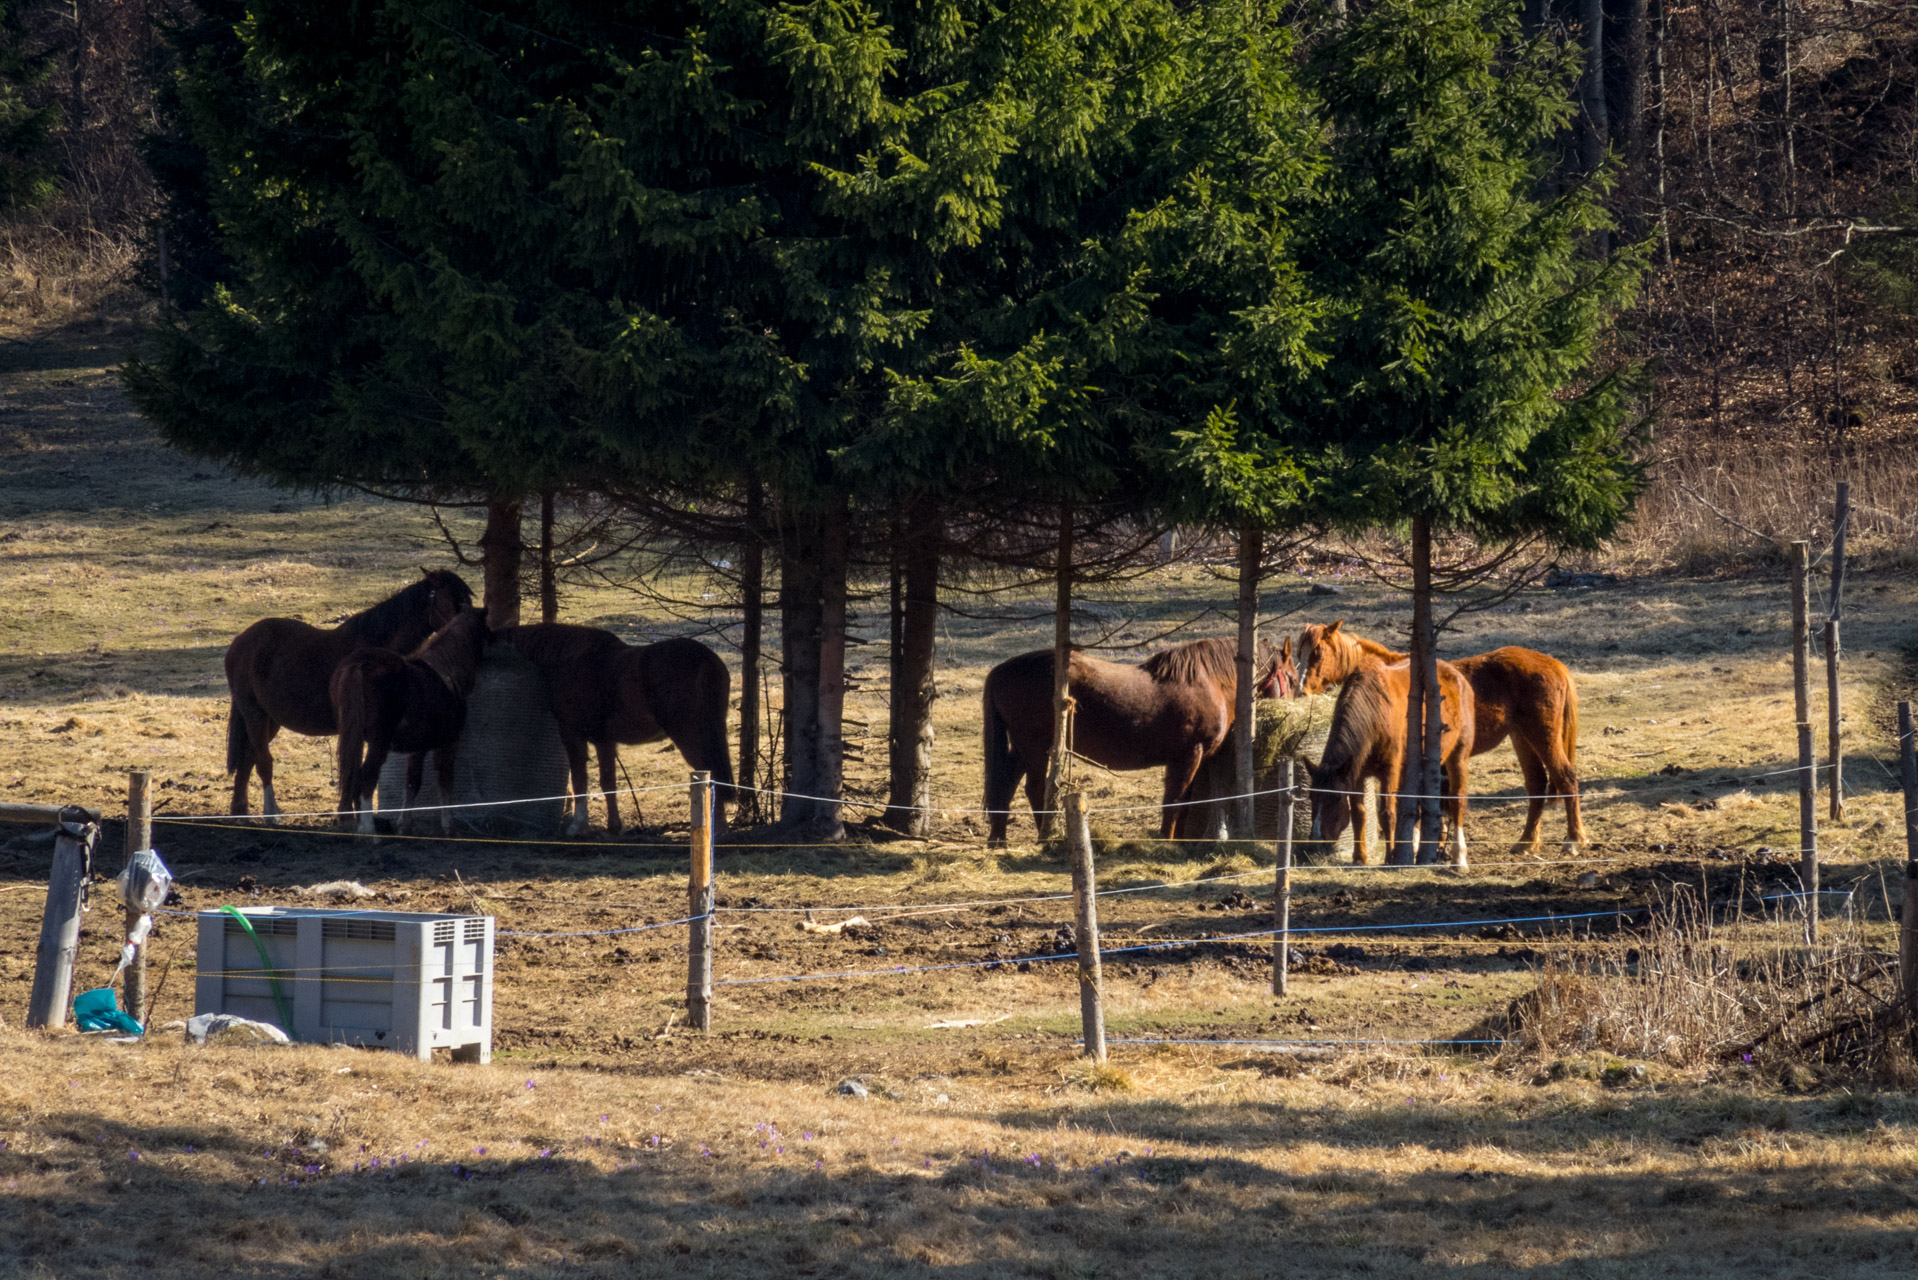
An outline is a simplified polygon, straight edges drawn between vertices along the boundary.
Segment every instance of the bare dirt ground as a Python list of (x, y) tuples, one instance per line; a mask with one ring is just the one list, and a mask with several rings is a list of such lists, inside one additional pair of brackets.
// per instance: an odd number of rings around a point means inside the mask
[[(978, 817), (978, 691), (990, 664), (1048, 640), (1043, 602), (1006, 602), (1011, 620), (942, 620), (935, 838), (796, 848), (741, 833), (721, 850), (715, 1033), (682, 1032), (685, 930), (501, 941), (492, 1067), (417, 1064), (357, 1051), (188, 1049), (166, 1034), (134, 1047), (21, 1032), (48, 852), (22, 828), (0, 836), (0, 1187), (20, 1228), (0, 1234), (6, 1274), (558, 1274), (1192, 1274), (1336, 1273), (1909, 1275), (1918, 1106), (1847, 1080), (1788, 1095), (1769, 1070), (1656, 1071), (1642, 1088), (1537, 1078), (1544, 1062), (1401, 1041), (1496, 1039), (1541, 955), (1568, 953), (1682, 883), (1719, 902), (1790, 890), (1797, 843), (1786, 584), (1775, 570), (1530, 593), (1445, 638), (1457, 654), (1520, 642), (1561, 656), (1580, 678), (1582, 770), (1594, 850), (1569, 860), (1552, 838), (1538, 855), (1515, 856), (1517, 770), (1505, 748), (1474, 762), (1473, 871), (1330, 868), (1301, 872), (1293, 911), (1306, 934), (1291, 995), (1270, 995), (1268, 938), (1271, 893), (1269, 849), (1152, 842), (1157, 778), (1086, 771), (1106, 888), (1101, 918), (1115, 955), (1107, 966), (1111, 1071), (1077, 1065), (1077, 981), (1052, 955), (1071, 916), (1064, 862), (1037, 843), (988, 852)], [(246, 622), (273, 613), (323, 621), (372, 603), (448, 552), (425, 512), (366, 499), (323, 502), (219, 474), (161, 449), (119, 396), (111, 373), (132, 332), (98, 322), (10, 333), (0, 371), (0, 798), (102, 807), (106, 870), (117, 869), (125, 768), (154, 769), (162, 853), (182, 876), (182, 911), (230, 903), (313, 902), (299, 888), (346, 876), (406, 910), (485, 911), (517, 935), (633, 928), (685, 915), (684, 768), (676, 755), (644, 747), (625, 756), (649, 825), (617, 842), (358, 841), (302, 819), (277, 828), (196, 822), (225, 811), (223, 646)], [(1857, 887), (1867, 935), (1889, 946), (1880, 872), (1903, 854), (1887, 710), (1905, 691), (1918, 579), (1865, 562), (1848, 588), (1848, 816), (1823, 830), (1827, 887)], [(1093, 593), (1081, 629), (1129, 643), (1224, 632), (1233, 586), (1196, 565)], [(1346, 568), (1273, 582), (1262, 604), (1278, 630), (1339, 615), (1363, 634), (1403, 633), (1404, 602)], [(850, 706), (854, 797), (884, 793), (884, 602), (869, 601)], [(192, 921), (168, 917), (152, 944), (156, 1023), (191, 1013)], [(604, 587), (568, 594), (562, 615), (643, 640), (688, 628)], [(327, 743), (281, 736), (280, 800), (293, 813), (332, 808)], [(113, 926), (96, 912), (83, 942), (78, 989), (104, 982), (115, 957)], [(792, 907), (831, 921), (863, 913), (875, 927), (832, 937), (800, 932)], [(1286, 1054), (1232, 1041), (1359, 1041)]]

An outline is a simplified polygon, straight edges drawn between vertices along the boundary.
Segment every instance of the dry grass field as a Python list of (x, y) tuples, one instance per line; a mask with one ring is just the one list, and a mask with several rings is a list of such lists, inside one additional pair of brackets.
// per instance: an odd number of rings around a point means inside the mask
[[(1454, 653), (1519, 642), (1560, 655), (1578, 674), (1589, 855), (1558, 850), (1515, 857), (1517, 768), (1504, 748), (1474, 763), (1473, 871), (1324, 868), (1300, 873), (1294, 923), (1364, 933), (1306, 937), (1291, 995), (1269, 994), (1269, 940), (1222, 937), (1268, 927), (1269, 850), (1153, 842), (1156, 778), (1087, 772), (1105, 888), (1137, 888), (1100, 905), (1109, 947), (1177, 944), (1114, 956), (1107, 970), (1112, 1066), (1088, 1071), (1076, 1057), (1077, 989), (1067, 965), (1045, 963), (1070, 915), (1064, 862), (1037, 843), (987, 852), (978, 818), (978, 691), (991, 663), (1047, 641), (1043, 603), (1008, 607), (1030, 621), (942, 620), (934, 840), (901, 841), (861, 826), (845, 846), (800, 848), (741, 835), (721, 849), (715, 1032), (683, 1033), (684, 930), (501, 941), (493, 1065), (421, 1064), (349, 1050), (192, 1048), (163, 1033), (135, 1046), (21, 1031), (48, 852), (26, 829), (0, 829), (0, 1212), (0, 1275), (967, 1275), (1906, 1275), (1918, 1270), (1918, 1108), (1890, 1075), (1791, 1060), (1646, 1052), (1644, 1073), (1594, 1071), (1531, 1043), (1492, 1052), (1398, 1041), (1498, 1039), (1540, 970), (1607, 946), (1615, 921), (1549, 919), (1644, 908), (1685, 887), (1730, 910), (1791, 889), (1796, 833), (1786, 584), (1775, 565), (1700, 576), (1629, 576), (1606, 588), (1534, 591), (1445, 638)], [(154, 770), (161, 851), (181, 876), (184, 911), (234, 902), (316, 902), (302, 887), (348, 877), (409, 910), (484, 910), (521, 935), (628, 928), (684, 915), (684, 767), (673, 753), (642, 747), (625, 755), (648, 825), (616, 842), (359, 841), (300, 818), (280, 827), (195, 822), (225, 812), (223, 649), (245, 623), (271, 613), (324, 621), (369, 604), (449, 554), (425, 512), (364, 499), (324, 501), (239, 480), (163, 451), (117, 393), (111, 370), (132, 338), (123, 324), (94, 321), (5, 332), (0, 373), (0, 799), (121, 807), (127, 767)], [(1847, 604), (1848, 814), (1823, 830), (1827, 887), (1857, 889), (1847, 934), (1859, 956), (1891, 946), (1881, 875), (1903, 857), (1887, 713), (1907, 686), (1918, 580), (1889, 559), (1856, 567)], [(1087, 607), (1121, 644), (1215, 613), (1182, 635), (1224, 632), (1233, 587), (1199, 565), (1095, 593)], [(1272, 583), (1263, 605), (1279, 630), (1337, 615), (1361, 633), (1403, 632), (1403, 600), (1334, 565)], [(849, 699), (853, 796), (883, 794), (885, 665), (883, 601), (862, 605), (859, 686)], [(191, 1013), (192, 921), (164, 919), (152, 948), (156, 1023)], [(568, 594), (562, 614), (640, 639), (686, 631), (633, 596), (602, 587)], [(294, 813), (332, 808), (327, 743), (281, 736), (280, 803)], [(117, 941), (102, 911), (83, 937), (78, 988), (105, 981)], [(800, 932), (795, 907), (874, 923), (856, 936)], [(1789, 924), (1755, 924), (1749, 946), (1788, 948)], [(109, 820), (103, 861), (117, 869), (119, 826)], [(1356, 1042), (1271, 1052), (1269, 1040)]]

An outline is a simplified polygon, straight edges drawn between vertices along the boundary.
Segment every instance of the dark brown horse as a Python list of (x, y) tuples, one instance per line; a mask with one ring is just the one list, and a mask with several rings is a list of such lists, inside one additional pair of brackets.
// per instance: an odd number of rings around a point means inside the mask
[[(1220, 638), (1192, 642), (1159, 652), (1138, 665), (1112, 663), (1074, 651), (1068, 670), (1069, 693), (1076, 703), (1071, 746), (1075, 754), (1112, 770), (1164, 767), (1162, 839), (1183, 831), (1184, 803), (1203, 762), (1223, 745), (1234, 723), (1237, 640)], [(1011, 800), (1023, 777), (1031, 809), (1042, 811), (1048, 758), (1053, 746), (1053, 651), (1039, 650), (1005, 661), (989, 671), (984, 688), (985, 803), (991, 843), (1005, 843)], [(1275, 696), (1284, 677), (1278, 651), (1262, 638), (1257, 643), (1255, 697)]]
[[(407, 656), (382, 648), (364, 647), (352, 652), (333, 669), (329, 695), (338, 725), (339, 808), (343, 816), (358, 810), (358, 830), (363, 834), (374, 833), (374, 795), (381, 769), (391, 750), (408, 755), (405, 802), (398, 824), (403, 834), (422, 787), (425, 753), (434, 752), (441, 806), (452, 804), (458, 738), (466, 720), (466, 706), (490, 637), (484, 610), (466, 609)], [(454, 826), (450, 809), (441, 807), (441, 832), (450, 835)]]
[(670, 739), (692, 769), (709, 771), (717, 784), (715, 823), (723, 826), (723, 805), (730, 802), (733, 776), (727, 739), (730, 675), (724, 661), (708, 647), (691, 639), (678, 638), (635, 647), (603, 629), (566, 624), (544, 623), (506, 629), (498, 634), (543, 672), (571, 772), (574, 811), (566, 831), (577, 835), (588, 823), (586, 748), (590, 742), (597, 756), (610, 834), (622, 831), (616, 793), (617, 747)]
[[(1574, 853), (1587, 842), (1578, 795), (1576, 686), (1568, 667), (1548, 655), (1516, 646), (1507, 646), (1453, 663), (1472, 685), (1476, 707), (1473, 755), (1484, 754), (1509, 738), (1520, 766), (1529, 802), (1526, 823), (1514, 852), (1536, 852), (1541, 842), (1540, 826), (1547, 795), (1563, 797), (1567, 821), (1567, 850)], [(1406, 655), (1342, 630), (1342, 620), (1326, 626), (1311, 624), (1300, 633), (1297, 650), (1302, 691), (1310, 693), (1334, 686), (1368, 665), (1405, 661)]]
[[(1365, 780), (1377, 780), (1383, 813), (1394, 813), (1404, 756), (1410, 681), (1409, 663), (1373, 664), (1361, 667), (1346, 679), (1335, 706), (1326, 746), (1317, 765), (1310, 767), (1312, 816), (1310, 839), (1330, 845), (1342, 835), (1348, 823), (1362, 827)], [(1441, 739), (1442, 805), (1453, 826), (1451, 853), (1453, 866), (1466, 866), (1467, 854), (1464, 826), (1467, 801), (1467, 772), (1475, 728), (1473, 688), (1453, 663), (1438, 663), (1443, 727)], [(1357, 844), (1356, 861), (1367, 860), (1362, 844)]]
[(250, 625), (230, 645), (224, 658), (231, 699), (228, 730), (227, 769), (234, 777), (231, 813), (248, 813), (248, 778), (257, 769), (263, 793), (263, 814), (277, 815), (270, 742), (282, 727), (305, 735), (328, 736), (338, 731), (330, 694), (330, 679), (338, 663), (362, 645), (409, 652), (472, 603), (471, 589), (451, 571), (422, 571), (423, 577), (384, 601), (326, 630), (289, 618), (268, 618)]

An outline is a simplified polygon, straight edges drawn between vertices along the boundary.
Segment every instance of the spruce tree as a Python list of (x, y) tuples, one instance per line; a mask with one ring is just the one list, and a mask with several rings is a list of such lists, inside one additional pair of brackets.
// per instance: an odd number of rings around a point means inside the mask
[(52, 68), (49, 59), (30, 50), (23, 16), (24, 0), (0, 0), (0, 213), (17, 213), (40, 203), (53, 193), (52, 170), (46, 148), (60, 112), (51, 104), (34, 105), (30, 91), (46, 79)]
[[(1324, 356), (1300, 415), (1314, 430), (1315, 501), (1327, 518), (1350, 528), (1412, 527), (1414, 694), (1408, 744), (1424, 743), (1422, 770), (1407, 772), (1407, 794), (1437, 796), (1439, 724), (1432, 614), (1433, 539), (1453, 533), (1488, 545), (1531, 536), (1565, 549), (1593, 549), (1619, 525), (1641, 487), (1633, 368), (1606, 356), (1604, 334), (1633, 296), (1645, 259), (1645, 245), (1606, 259), (1594, 252), (1597, 236), (1612, 226), (1601, 204), (1608, 170), (1549, 198), (1542, 195), (1553, 139), (1568, 122), (1579, 72), (1577, 53), (1547, 38), (1524, 38), (1515, 7), (1503, 0), (1381, 0), (1353, 17), (1314, 52), (1307, 77), (1321, 104), (1328, 143), (1326, 178), (1307, 216), (1299, 259), (1325, 312), (1316, 340)], [(1436, 802), (1424, 805), (1425, 854), (1437, 850)], [(1410, 833), (1401, 807), (1400, 855)]]

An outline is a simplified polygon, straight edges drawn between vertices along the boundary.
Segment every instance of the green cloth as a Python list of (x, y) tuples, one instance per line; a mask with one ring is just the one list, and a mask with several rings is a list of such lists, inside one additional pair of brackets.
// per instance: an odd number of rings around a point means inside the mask
[(111, 986), (87, 991), (76, 998), (73, 1007), (77, 1029), (83, 1032), (116, 1031), (134, 1035), (144, 1035), (144, 1029), (138, 1021), (119, 1009), (116, 995)]

